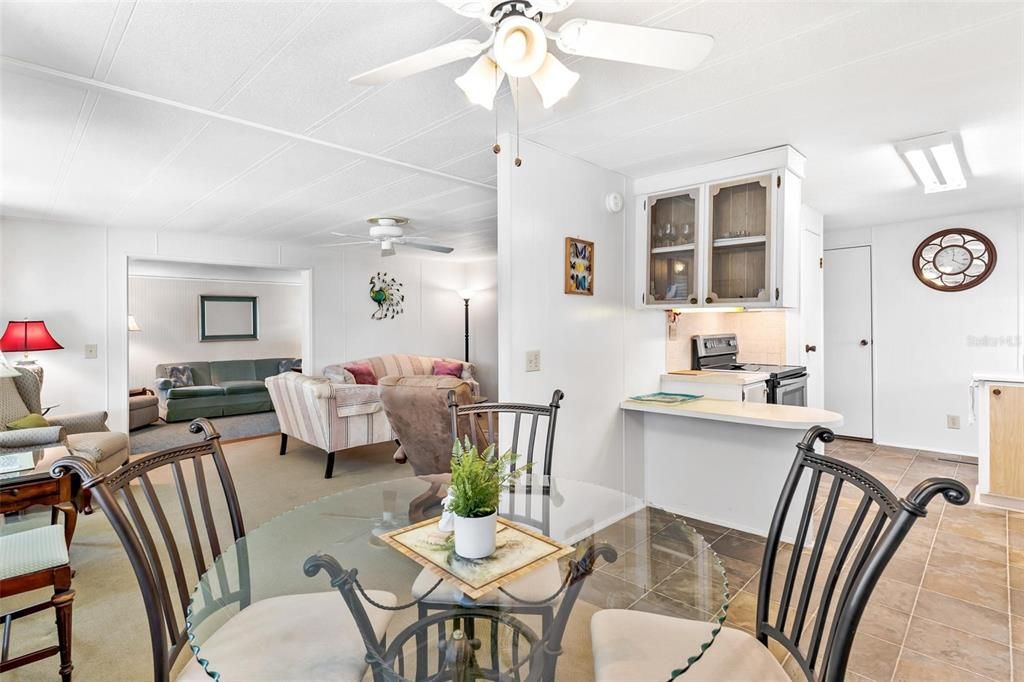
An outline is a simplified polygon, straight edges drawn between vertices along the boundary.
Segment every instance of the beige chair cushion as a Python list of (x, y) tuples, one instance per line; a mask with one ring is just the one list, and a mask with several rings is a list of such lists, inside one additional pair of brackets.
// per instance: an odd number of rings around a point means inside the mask
[[(224, 680), (305, 680), (360, 681), (368, 667), (365, 661), (366, 649), (350, 611), (338, 591), (334, 591), (274, 597), (253, 603), (230, 619), (205, 642), (201, 642), (199, 656), (209, 661), (210, 670), (219, 673)], [(393, 613), (367, 605), (367, 614), (379, 641), (383, 636)], [(181, 682), (208, 682), (211, 678), (193, 656), (177, 679)], [(395, 606), (396, 597), (388, 592), (367, 590), (367, 594), (376, 602), (389, 606)]]
[(74, 454), (91, 460), (98, 465), (108, 458), (115, 456), (128, 448), (128, 436), (124, 433), (112, 431), (94, 432), (71, 434), (67, 437), (68, 447)]
[[(522, 600), (536, 602), (547, 598), (559, 591), (563, 578), (557, 561), (548, 561), (530, 573), (504, 586), (505, 590)], [(447, 582), (443, 582), (429, 596), (425, 601), (444, 604), (459, 604), (464, 596), (458, 588)], [(427, 569), (423, 569), (413, 584), (412, 595), (414, 599), (418, 599), (435, 585), (438, 579), (436, 574)], [(511, 608), (520, 604), (497, 588), (483, 596), (475, 603), (483, 605), (500, 604)], [(556, 609), (561, 600), (560, 595), (550, 604)]]
[[(683, 667), (687, 657), (696, 653), (713, 628), (713, 623), (688, 620), (650, 613), (616, 609), (598, 611), (591, 619), (591, 632), (596, 682), (665, 682), (674, 670)], [(712, 645), (680, 679), (689, 682), (728, 682), (732, 681), (789, 682), (790, 678), (768, 649), (747, 633), (724, 626)]]
[(0, 536), (0, 580), (9, 578), (63, 565), (70, 562), (64, 538), (64, 530), (62, 525), (50, 525)]

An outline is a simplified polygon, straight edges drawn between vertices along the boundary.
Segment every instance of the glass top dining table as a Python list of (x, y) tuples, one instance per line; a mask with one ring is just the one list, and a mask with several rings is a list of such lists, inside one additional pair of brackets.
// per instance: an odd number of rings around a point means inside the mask
[[(573, 552), (474, 601), (445, 582), (436, 586), (439, 577), (383, 541), (384, 533), (439, 516), (448, 481), (444, 475), (402, 478), (338, 492), (277, 516), (226, 549), (197, 582), (185, 621), (193, 654), (212, 679), (232, 680), (239, 641), (223, 646), (229, 624), (242, 610), (276, 597), (332, 592), (337, 598), (337, 610), (348, 615), (351, 606), (343, 594), (347, 586), (369, 612), (382, 605), (390, 617), (383, 633), (353, 626), (340, 633), (371, 667), (377, 666), (377, 679), (423, 679), (438, 674), (463, 640), (470, 642), (471, 679), (527, 679), (531, 666), (552, 666), (542, 679), (594, 679), (588, 621), (601, 609), (632, 609), (664, 613), (664, 592), (674, 595), (672, 613), (709, 623), (703, 640), (681, 643), (664, 678), (681, 674), (713, 644), (727, 612), (729, 593), (724, 566), (703, 536), (679, 517), (644, 505), (637, 497), (599, 485), (561, 478), (532, 476), (503, 493), (498, 515), (573, 548)], [(255, 638), (252, 646), (278, 648), (303, 647), (300, 656), (315, 659), (321, 654), (313, 643), (288, 631), (298, 622), (292, 614)], [(389, 656), (367, 653), (366, 639), (377, 635)], [(321, 571), (325, 558), (343, 573)]]

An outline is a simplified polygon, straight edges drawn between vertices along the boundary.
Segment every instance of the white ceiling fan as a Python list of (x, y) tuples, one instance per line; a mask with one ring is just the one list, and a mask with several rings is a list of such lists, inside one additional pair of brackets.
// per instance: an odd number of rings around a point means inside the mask
[(392, 256), (396, 254), (395, 245), (399, 245), (447, 254), (452, 253), (454, 248), (438, 244), (424, 237), (412, 236), (407, 236), (403, 227), (410, 221), (406, 217), (373, 217), (366, 220), (371, 226), (369, 230), (369, 240), (361, 235), (353, 235), (331, 231), (331, 235), (357, 240), (333, 243), (324, 246), (349, 246), (375, 244), (379, 244), (381, 248), (381, 256)]
[(714, 40), (711, 35), (576, 18), (566, 21), (556, 32), (547, 28), (551, 15), (569, 7), (574, 0), (437, 0), (462, 16), (478, 19), (492, 31), (487, 40), (460, 39), (401, 59), (350, 78), (350, 82), (362, 85), (379, 85), (461, 60), (480, 56), (471, 68), (455, 81), (472, 102), (492, 110), (495, 95), (506, 74), (511, 78), (530, 78), (540, 93), (546, 109), (567, 95), (579, 78), (548, 50), (549, 38), (564, 54), (688, 71), (698, 65), (711, 50)]

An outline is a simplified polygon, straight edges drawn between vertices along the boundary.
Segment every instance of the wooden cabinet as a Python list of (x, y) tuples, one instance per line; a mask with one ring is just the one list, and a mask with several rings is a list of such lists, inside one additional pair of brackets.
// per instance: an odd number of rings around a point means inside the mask
[(680, 191), (664, 197), (651, 197), (647, 234), (647, 270), (649, 278), (647, 295), (652, 302), (686, 304), (697, 300), (698, 291), (697, 262), (698, 244), (702, 241), (697, 235), (700, 198), (700, 188), (693, 188)]
[(989, 491), (993, 494), (1024, 499), (1024, 385), (994, 384), (986, 387), (988, 407), (988, 435)]
[(795, 307), (799, 306), (800, 248), (799, 210), (804, 157), (788, 146), (699, 167), (634, 181), (634, 193), (637, 199), (636, 237), (638, 306), (657, 308), (707, 307)]

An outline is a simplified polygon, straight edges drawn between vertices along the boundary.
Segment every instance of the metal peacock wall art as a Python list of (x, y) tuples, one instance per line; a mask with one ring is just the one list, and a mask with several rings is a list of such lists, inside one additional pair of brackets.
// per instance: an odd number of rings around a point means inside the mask
[(369, 291), (370, 299), (377, 305), (377, 309), (371, 315), (371, 319), (377, 320), (392, 319), (403, 313), (404, 294), (401, 293), (402, 283), (393, 277), (389, 277), (387, 273), (378, 272), (369, 279)]

